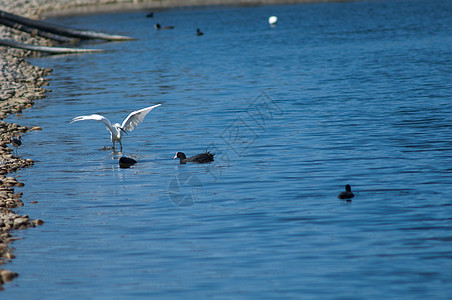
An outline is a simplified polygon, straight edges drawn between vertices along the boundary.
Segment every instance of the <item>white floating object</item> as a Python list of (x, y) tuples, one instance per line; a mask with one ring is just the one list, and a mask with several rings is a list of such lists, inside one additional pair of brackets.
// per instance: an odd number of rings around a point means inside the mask
[(268, 21), (270, 25), (275, 25), (277, 23), (278, 19), (276, 16), (273, 16), (269, 17)]

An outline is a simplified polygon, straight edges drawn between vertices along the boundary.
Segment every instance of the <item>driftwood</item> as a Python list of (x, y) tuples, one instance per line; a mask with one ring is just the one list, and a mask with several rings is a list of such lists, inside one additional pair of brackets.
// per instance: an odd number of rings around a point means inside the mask
[(65, 54), (84, 53), (101, 52), (104, 50), (100, 49), (80, 49), (60, 47), (54, 47), (42, 46), (30, 45), (4, 39), (0, 39), (0, 46), (8, 46), (21, 49), (30, 50), (55, 54)]
[(60, 25), (52, 24), (46, 22), (33, 20), (16, 15), (0, 10), (0, 19), (3, 19), (23, 25), (40, 30), (44, 32), (49, 32), (54, 34), (73, 38), (86, 39), (101, 39), (105, 40), (114, 41), (133, 40), (134, 38), (129, 37), (125, 36), (115, 35), (111, 35), (103, 33), (91, 31), (75, 29)]
[(6, 19), (0, 18), (0, 24), (28, 33), (34, 36), (36, 35), (39, 36), (63, 43), (68, 42), (73, 42), (74, 40), (75, 39), (63, 36), (62, 36), (51, 33), (37, 29), (11, 21)]

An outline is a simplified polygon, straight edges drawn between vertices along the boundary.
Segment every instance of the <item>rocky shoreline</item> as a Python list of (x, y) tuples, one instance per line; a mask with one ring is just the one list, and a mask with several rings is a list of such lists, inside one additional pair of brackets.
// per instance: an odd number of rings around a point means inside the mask
[[(18, 137), (31, 130), (40, 130), (39, 126), (30, 128), (14, 123), (10, 123), (3, 121), (8, 115), (21, 113), (25, 109), (32, 108), (34, 100), (44, 98), (45, 90), (41, 87), (47, 84), (44, 77), (51, 71), (32, 66), (23, 59), (31, 53), (25, 51), (1, 47), (0, 58), (0, 82), (1, 86), (0, 95), (0, 266), (14, 258), (13, 249), (9, 246), (14, 239), (10, 232), (16, 229), (24, 229), (42, 224), (43, 220), (34, 220), (27, 215), (18, 215), (13, 209), (24, 205), (21, 199), (22, 193), (14, 191), (16, 187), (25, 186), (15, 178), (7, 175), (21, 168), (32, 166), (34, 162), (30, 159), (21, 158), (15, 155), (8, 145), (13, 137)], [(22, 42), (37, 43), (36, 39), (0, 25), (0, 38), (11, 39)], [(17, 6), (21, 1), (16, 1), (11, 5), (8, 1), (0, 0), (0, 5), (2, 9), (25, 15), (29, 9), (25, 6), (13, 8), (9, 6)], [(0, 268), (0, 291), (3, 283), (16, 277), (18, 273)]]

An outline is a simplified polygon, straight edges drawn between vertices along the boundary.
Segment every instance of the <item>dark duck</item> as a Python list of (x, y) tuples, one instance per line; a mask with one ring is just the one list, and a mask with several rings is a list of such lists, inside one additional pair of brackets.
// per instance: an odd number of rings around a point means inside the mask
[(208, 163), (214, 161), (214, 154), (212, 154), (209, 152), (207, 152), (195, 155), (187, 158), (185, 154), (182, 152), (177, 152), (175, 156), (174, 155), (174, 159), (179, 158), (180, 160), (180, 164), (186, 164), (187, 162), (200, 163)]
[(172, 29), (174, 29), (174, 26), (162, 26), (158, 23), (157, 23), (154, 25), (157, 30)]
[(340, 193), (338, 196), (339, 199), (343, 199), (350, 200), (354, 197), (354, 193), (351, 191), (351, 187), (348, 183), (345, 187), (345, 191)]

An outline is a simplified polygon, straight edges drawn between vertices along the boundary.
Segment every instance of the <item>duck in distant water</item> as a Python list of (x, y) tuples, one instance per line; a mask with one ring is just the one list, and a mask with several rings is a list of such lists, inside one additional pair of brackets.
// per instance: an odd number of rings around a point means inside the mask
[(158, 23), (157, 23), (154, 25), (157, 30), (166, 29), (174, 29), (174, 26), (163, 26), (163, 27)]
[(201, 36), (205, 33), (201, 32), (201, 31), (198, 27), (196, 31), (198, 32), (196, 32), (197, 36)]
[(186, 156), (183, 152), (177, 152), (175, 156), (174, 155), (174, 159), (179, 158), (180, 160), (180, 164), (186, 164), (187, 162), (200, 163), (208, 163), (214, 161), (214, 154), (212, 154), (209, 152), (207, 152), (195, 155), (188, 158)]
[(149, 13), (145, 16), (148, 18), (153, 18), (154, 17), (154, 13), (152, 12)]
[(339, 199), (345, 199), (351, 201), (351, 200), (354, 196), (354, 194), (351, 190), (351, 187), (348, 183), (345, 187), (345, 191), (340, 193), (338, 196)]

